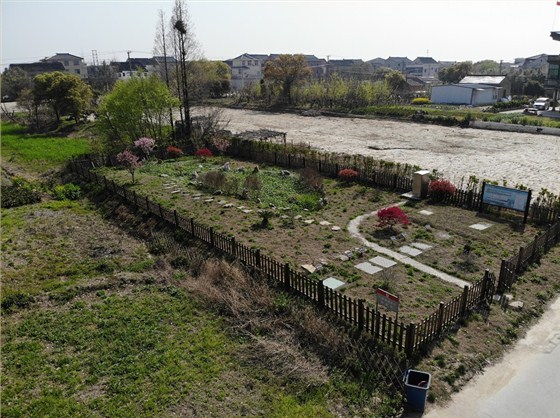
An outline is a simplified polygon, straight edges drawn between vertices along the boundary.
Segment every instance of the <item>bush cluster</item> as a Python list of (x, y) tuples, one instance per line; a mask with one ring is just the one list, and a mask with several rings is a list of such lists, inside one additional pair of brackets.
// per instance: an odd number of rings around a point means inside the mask
[(431, 104), (431, 103), (430, 99), (421, 97), (417, 98), (414, 98), (411, 102), (412, 105), (422, 105)]
[(179, 148), (171, 145), (167, 147), (167, 151), (168, 155), (172, 158), (177, 158), (183, 155), (183, 151)]
[(69, 183), (64, 185), (57, 185), (53, 188), (52, 193), (55, 200), (76, 200), (80, 199), (81, 195), (81, 189), (79, 186), (72, 183)]
[(41, 199), (41, 195), (39, 191), (35, 189), (31, 183), (19, 178), (12, 179), (12, 185), (2, 185), (1, 190), (1, 207), (4, 208), (16, 207), (39, 202)]
[(442, 200), (448, 197), (453, 195), (456, 191), (456, 187), (453, 183), (448, 180), (439, 179), (430, 182), (429, 187), (429, 194), (432, 199), (437, 200)]
[(205, 158), (212, 157), (213, 155), (210, 149), (206, 148), (201, 148), (196, 151), (194, 155), (197, 157)]
[(355, 169), (345, 168), (347, 169), (343, 169), (338, 172), (338, 177), (339, 177), (344, 180), (349, 181), (354, 180), (358, 178), (358, 173)]
[(389, 227), (391, 228), (398, 224), (405, 226), (409, 224), (410, 222), (406, 214), (400, 207), (396, 206), (386, 208), (382, 209), (377, 212), (377, 216), (379, 221), (378, 226), (382, 228)]

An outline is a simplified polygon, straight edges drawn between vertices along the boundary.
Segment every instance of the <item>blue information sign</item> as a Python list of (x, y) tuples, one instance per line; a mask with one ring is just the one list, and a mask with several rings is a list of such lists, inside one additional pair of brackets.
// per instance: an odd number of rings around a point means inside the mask
[(485, 184), (482, 200), (484, 204), (489, 204), (501, 207), (518, 211), (525, 212), (530, 198), (530, 191), (508, 188), (489, 184)]

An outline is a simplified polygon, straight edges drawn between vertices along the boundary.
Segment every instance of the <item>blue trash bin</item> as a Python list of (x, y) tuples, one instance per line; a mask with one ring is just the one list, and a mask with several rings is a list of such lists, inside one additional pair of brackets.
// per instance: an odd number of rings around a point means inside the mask
[(405, 394), (407, 402), (415, 411), (424, 412), (428, 390), (431, 384), (431, 373), (422, 372), (417, 370), (408, 369), (404, 376)]

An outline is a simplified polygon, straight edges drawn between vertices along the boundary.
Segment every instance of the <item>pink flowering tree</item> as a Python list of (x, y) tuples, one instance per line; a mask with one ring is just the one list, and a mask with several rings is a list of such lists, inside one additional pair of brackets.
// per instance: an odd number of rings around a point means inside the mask
[(146, 158), (148, 158), (150, 154), (151, 154), (155, 147), (155, 143), (156, 143), (154, 139), (146, 137), (142, 137), (135, 141), (134, 140), (134, 145), (140, 150), (145, 157)]
[(136, 169), (140, 167), (142, 164), (139, 157), (127, 149), (121, 153), (117, 154), (116, 159), (118, 163), (126, 168), (130, 173), (132, 177), (132, 182), (135, 183), (135, 173)]

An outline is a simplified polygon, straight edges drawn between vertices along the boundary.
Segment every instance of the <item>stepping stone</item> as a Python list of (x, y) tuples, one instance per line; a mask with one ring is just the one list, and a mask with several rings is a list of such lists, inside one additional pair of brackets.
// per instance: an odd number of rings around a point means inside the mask
[(160, 177), (164, 177), (165, 178), (170, 176), (167, 174), (160, 174)]
[(217, 203), (220, 205), (224, 205), (228, 203), (227, 201), (223, 200), (222, 200)]
[(348, 261), (349, 259), (350, 258), (345, 255), (339, 255), (338, 258), (340, 260), (344, 262), (344, 261)]
[(355, 267), (367, 273), (372, 275), (381, 271), (382, 271), (382, 268), (375, 266), (368, 262), (364, 262), (357, 265)]
[(313, 219), (308, 219), (310, 220), (305, 220), (304, 223), (309, 225), (315, 222)]
[(342, 229), (338, 226), (334, 226), (330, 229), (333, 231), (339, 231)]
[(311, 274), (315, 272), (316, 270), (315, 266), (314, 266), (310, 264), (305, 264), (300, 266), (302, 267), (302, 268)]
[(198, 194), (193, 194), (193, 198), (200, 197), (202, 197), (202, 194), (200, 193), (196, 193)]
[(281, 215), (280, 218), (282, 219), (286, 219), (291, 218), (287, 215)]
[(195, 196), (194, 195), (193, 200), (199, 200), (202, 199), (198, 196)]
[(417, 213), (427, 216), (431, 215), (434, 213), (431, 211), (426, 210), (422, 210)]
[(227, 203), (222, 206), (225, 208), (230, 208), (234, 206), (232, 203)]
[(432, 246), (427, 244), (414, 242), (410, 245), (416, 248), (424, 251), (430, 249), (434, 247)]
[(331, 224), (330, 222), (326, 221), (323, 221), (319, 222), (320, 225), (325, 226), (330, 226)]
[(249, 209), (245, 209), (241, 211), (246, 214), (247, 214), (252, 212), (253, 211)]
[(422, 251), (418, 249), (408, 246), (403, 246), (399, 248), (399, 251), (403, 253), (411, 256), (414, 257), (422, 253)]
[(303, 216), (301, 215), (296, 215), (294, 218), (294, 220), (298, 220), (303, 218)]
[(241, 210), (245, 209), (245, 206), (238, 206), (237, 209)]
[(170, 193), (172, 194), (176, 194), (181, 192), (183, 190), (175, 190)]
[(524, 305), (525, 304), (521, 301), (512, 301), (514, 302), (509, 302), (508, 307), (515, 310), (522, 310)]
[(438, 239), (446, 240), (451, 238), (451, 235), (445, 232), (439, 232), (435, 234)]
[(207, 203), (213, 202), (215, 200), (212, 198), (208, 198), (210, 199), (205, 199), (204, 202)]
[(482, 223), (478, 223), (476, 224), (470, 225), (470, 228), (481, 231), (489, 228), (493, 225), (490, 224)]
[(376, 256), (376, 257), (369, 259), (370, 262), (384, 268), (388, 268), (393, 266), (397, 264), (397, 263), (389, 259), (380, 256)]
[(324, 286), (328, 287), (332, 289), (336, 289), (346, 284), (346, 283), (333, 277), (329, 277), (322, 282)]

